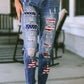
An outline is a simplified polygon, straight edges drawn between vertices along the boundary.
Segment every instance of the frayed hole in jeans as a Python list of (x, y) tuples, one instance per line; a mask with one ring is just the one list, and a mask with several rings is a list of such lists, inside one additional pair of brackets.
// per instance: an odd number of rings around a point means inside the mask
[(28, 55), (31, 56), (29, 57), (34, 56), (35, 49), (28, 49)]

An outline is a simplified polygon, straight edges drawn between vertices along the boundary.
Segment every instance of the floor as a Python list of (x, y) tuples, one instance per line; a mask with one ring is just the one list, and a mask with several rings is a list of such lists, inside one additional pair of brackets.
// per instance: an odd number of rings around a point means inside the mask
[[(84, 58), (82, 58), (79, 56), (69, 51), (65, 50), (65, 53), (63, 54), (58, 52), (58, 55), (62, 55), (62, 58), (56, 59), (55, 62), (59, 62), (61, 64), (54, 66), (52, 66), (50, 70), (49, 76), (46, 84), (84, 84)], [(25, 82), (25, 78), (24, 65), (20, 63), (2, 63), (4, 64), (0, 64), (0, 84), (26, 84)], [(37, 82), (38, 78), (37, 80), (37, 74), (38, 68), (36, 68), (36, 84), (38, 84)]]

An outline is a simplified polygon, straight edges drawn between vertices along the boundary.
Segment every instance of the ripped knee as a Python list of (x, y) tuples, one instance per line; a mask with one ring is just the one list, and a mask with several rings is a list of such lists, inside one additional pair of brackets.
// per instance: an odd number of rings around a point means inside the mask
[(28, 55), (30, 56), (34, 56), (35, 50), (36, 49), (28, 49)]

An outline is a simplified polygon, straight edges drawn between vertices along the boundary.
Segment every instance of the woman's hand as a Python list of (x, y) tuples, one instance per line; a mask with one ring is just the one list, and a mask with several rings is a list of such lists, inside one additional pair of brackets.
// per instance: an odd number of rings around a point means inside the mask
[(15, 5), (17, 16), (20, 23), (21, 21), (21, 13), (23, 13), (24, 12), (21, 4), (19, 0), (15, 0)]

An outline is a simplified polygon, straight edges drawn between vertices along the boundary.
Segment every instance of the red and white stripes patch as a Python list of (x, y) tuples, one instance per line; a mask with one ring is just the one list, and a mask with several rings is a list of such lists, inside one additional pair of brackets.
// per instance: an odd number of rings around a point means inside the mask
[(50, 58), (50, 55), (47, 53), (43, 53), (43, 56), (46, 58)]
[(45, 30), (50, 31), (54, 30), (56, 28), (54, 27), (47, 26), (46, 25)]
[(28, 64), (28, 69), (32, 67), (35, 68), (37, 66), (35, 64), (37, 63), (35, 62), (32, 60), (31, 59), (31, 64)]
[(45, 70), (44, 69), (42, 74), (48, 74), (50, 69), (49, 70), (49, 65), (47, 63), (47, 67)]
[(44, 43), (45, 46), (50, 47), (51, 47), (51, 44), (48, 44)]
[(49, 23), (55, 23), (56, 20), (54, 19), (47, 19), (46, 22)]

